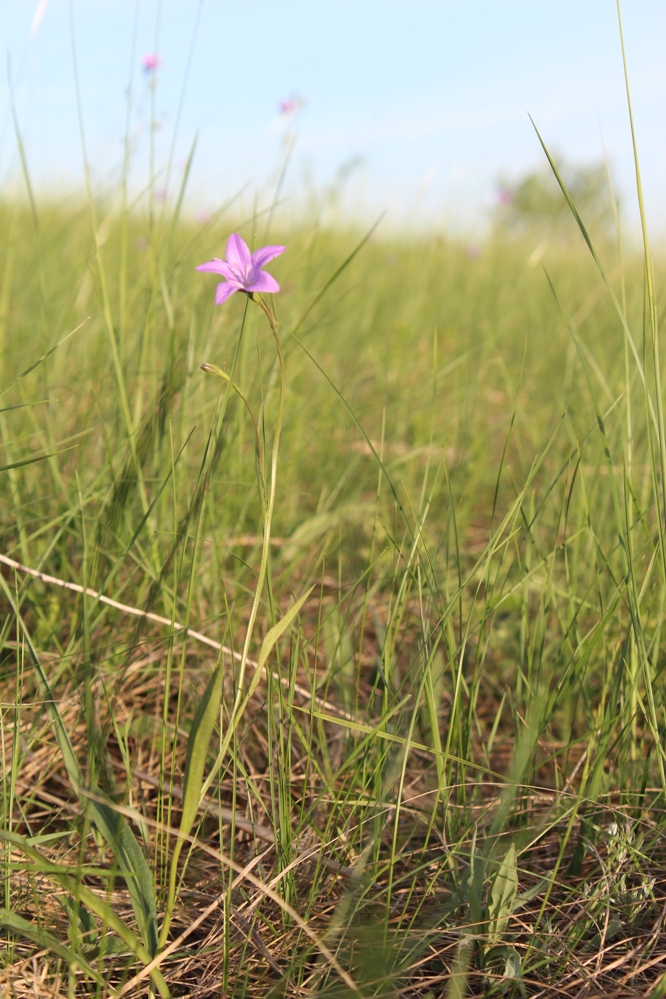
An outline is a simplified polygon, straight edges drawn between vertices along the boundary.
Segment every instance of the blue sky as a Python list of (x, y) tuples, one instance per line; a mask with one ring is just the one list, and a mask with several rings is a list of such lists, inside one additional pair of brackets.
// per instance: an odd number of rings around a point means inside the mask
[[(166, 162), (182, 94), (182, 108), (175, 148), (173, 186), (196, 132), (200, 135), (190, 186), (193, 207), (214, 207), (247, 182), (247, 197), (269, 198), (289, 136), (297, 137), (284, 194), (295, 205), (314, 188), (320, 192), (348, 169), (346, 210), (370, 215), (386, 208), (392, 220), (433, 220), (472, 228), (481, 226), (492, 205), (498, 177), (516, 178), (544, 159), (527, 114), (531, 114), (549, 145), (576, 163), (599, 161), (606, 147), (627, 206), (627, 217), (635, 219), (631, 151), (615, 4), (610, 0), (351, 0), (145, 0), (71, 0), (86, 143), (95, 178), (101, 184), (117, 174), (122, 157), (128, 83), (132, 72), (133, 189), (138, 190), (147, 178), (151, 90), (140, 66), (142, 54), (158, 50), (163, 62), (155, 80), (156, 164)], [(1, 36), (9, 58), (16, 110), (35, 184), (41, 188), (76, 187), (82, 175), (68, 0), (0, 0)], [(666, 4), (661, 0), (624, 0), (623, 21), (647, 204), (654, 227), (665, 228), (666, 120)], [(5, 73), (0, 84), (0, 190), (15, 182), (19, 170)], [(279, 117), (277, 103), (295, 93), (307, 101), (296, 116)], [(183, 96), (189, 53), (192, 63)]]

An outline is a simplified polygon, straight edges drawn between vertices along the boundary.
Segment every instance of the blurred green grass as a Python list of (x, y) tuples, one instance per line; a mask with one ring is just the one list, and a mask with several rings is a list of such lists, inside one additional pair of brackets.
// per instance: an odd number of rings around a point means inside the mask
[[(437, 238), (394, 240), (375, 237), (300, 323), (311, 302), (359, 240), (359, 233), (296, 232), (271, 236), (287, 241), (287, 253), (274, 267), (284, 286), (276, 305), (285, 330), (297, 327), (297, 336), (342, 393), (373, 443), (385, 436), (387, 463), (412, 499), (419, 492), (426, 460), (436, 466), (443, 447), (459, 496), (476, 496), (481, 511), (488, 511), (509, 421), (516, 412), (510, 465), (519, 483), (556, 428), (562, 423), (551, 461), (555, 462), (587, 433), (594, 419), (571, 343), (539, 267), (527, 266), (531, 246), (510, 241), (487, 245), (479, 259), (469, 259), (461, 245)], [(86, 433), (63, 464), (58, 488), (75, 497), (74, 468), (85, 491), (95, 482), (100, 495), (119, 474), (118, 462), (130, 452), (123, 434), (87, 214), (48, 209), (40, 221), (40, 255), (29, 214), (2, 206), (2, 230), (10, 234), (0, 264), (5, 274), (2, 318), (4, 368), (6, 385), (80, 323), (84, 325), (43, 364), (4, 396), (5, 405), (40, 403), (6, 416), (10, 452), (33, 454), (45, 440), (50, 450), (76, 434)], [(135, 437), (154, 433), (146, 460), (145, 477), (156, 483), (168, 471), (167, 420), (176, 453), (194, 430), (176, 478), (185, 498), (208, 431), (217, 389), (198, 370), (201, 361), (232, 365), (246, 311), (238, 297), (222, 310), (212, 306), (214, 280), (194, 273), (196, 263), (222, 253), (228, 229), (199, 232), (183, 222), (166, 250), (160, 231), (150, 237), (136, 219), (129, 223), (126, 278), (119, 278), (119, 220), (102, 222), (109, 299), (118, 303), (121, 283), (127, 284), (126, 308), (113, 319)], [(287, 331), (285, 341), (289, 367), (285, 447), (280, 470), (279, 535), (288, 536), (323, 505), (331, 491), (345, 501), (374, 500), (376, 470), (361, 435), (329, 384)], [(624, 390), (623, 339), (606, 298), (599, 295), (599, 278), (581, 250), (565, 246), (553, 251), (547, 265), (563, 301), (584, 319), (585, 340), (599, 367), (605, 401), (609, 403)], [(219, 481), (225, 500), (209, 523), (216, 536), (256, 530), (257, 512), (245, 489), (254, 479), (250, 439), (241, 414), (230, 431)], [(260, 397), (260, 358), (270, 342), (258, 316), (249, 311), (236, 364), (242, 386), (255, 401)], [(40, 467), (25, 496), (53, 484)], [(629, 309), (641, 321), (640, 288)], [(239, 230), (251, 240), (251, 226)], [(446, 504), (446, 489), (435, 500)]]
[[(600, 897), (627, 952), (663, 901), (651, 874), (661, 863), (664, 572), (658, 523), (662, 475), (642, 379), (626, 357), (624, 331), (592, 260), (576, 232), (538, 252), (538, 238), (494, 232), (475, 254), (453, 239), (291, 225), (277, 214), (268, 238), (288, 248), (270, 267), (283, 288), (275, 300), (286, 355), (287, 383), (269, 583), (259, 616), (262, 635), (313, 584), (315, 592), (256, 695), (210, 791), (220, 807), (243, 799), (244, 814), (274, 829), (277, 849), (270, 862), (286, 901), (334, 941), (337, 957), (373, 996), (393, 983), (450, 982), (460, 933), (477, 933), (469, 988), (532, 990), (559, 976), (575, 985), (577, 961), (609, 933), (599, 923)], [(266, 218), (216, 218), (200, 226), (163, 206), (153, 217), (100, 201), (91, 235), (89, 205), (0, 203), (0, 350), (3, 364), (0, 550), (18, 562), (241, 647), (259, 562), (261, 527), (252, 426), (234, 395), (198, 367), (205, 360), (234, 373), (270, 445), (277, 393), (273, 342), (262, 315), (242, 294), (216, 309), (213, 277), (195, 273), (195, 265), (223, 253), (228, 232), (238, 231), (251, 246), (266, 243)], [(92, 787), (173, 826), (170, 786), (181, 783), (186, 737), (211, 668), (197, 643), (52, 586), (5, 569), (2, 625), (4, 828), (75, 836), (79, 860), (104, 853), (90, 837), (83, 805), (76, 820), (57, 808), (37, 822), (35, 787), (65, 794), (52, 738), (37, 706), (24, 637), (29, 633)], [(244, 922), (239, 943), (233, 936), (231, 891), (223, 869), (200, 871), (193, 853), (183, 895), (220, 878), (229, 892), (224, 942), (198, 937), (197, 975), (221, 976), (228, 995), (264, 994), (271, 972)], [(474, 841), (483, 857), (478, 905), (486, 906), (510, 840), (516, 844), (521, 891), (537, 886), (518, 924), (492, 934), (474, 910)], [(654, 395), (642, 259), (603, 240), (599, 250), (621, 298)], [(286, 976), (274, 994), (309, 980), (316, 966), (297, 927), (267, 904), (258, 929)], [(304, 844), (320, 841), (339, 863), (366, 869), (348, 892), (320, 865), (308, 878), (282, 875)], [(49, 922), (6, 853), (5, 904)], [(142, 832), (159, 899), (165, 891), (168, 836)], [(156, 801), (132, 787), (133, 771), (150, 771), (160, 788)], [(348, 714), (343, 722), (296, 692), (296, 682)], [(515, 953), (525, 982), (488, 970)], [(583, 363), (603, 415), (610, 458), (605, 456)], [(218, 843), (246, 859), (247, 845), (220, 827)], [(625, 518), (621, 532), (614, 514), (609, 468), (621, 492)], [(229, 665), (220, 724), (222, 737), (236, 677)], [(579, 356), (542, 267), (583, 345)], [(338, 994), (322, 966), (315, 977), (322, 994)], [(374, 963), (363, 956), (374, 933), (378, 936)], [(613, 978), (598, 966), (598, 988)], [(122, 980), (111, 961), (108, 983)]]

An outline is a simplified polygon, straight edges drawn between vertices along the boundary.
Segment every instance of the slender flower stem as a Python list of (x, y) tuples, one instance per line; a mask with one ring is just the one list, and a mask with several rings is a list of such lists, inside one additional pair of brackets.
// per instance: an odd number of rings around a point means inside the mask
[(263, 452), (259, 430), (255, 416), (247, 399), (239, 387), (227, 374), (224, 370), (213, 364), (205, 362), (200, 365), (202, 371), (214, 374), (226, 382), (242, 401), (251, 419), (254, 431), (258, 469), (259, 484), (261, 491), (262, 513), (265, 506), (265, 500)]
[(280, 370), (280, 395), (271, 456), (271, 477), (268, 501), (264, 508), (263, 537), (262, 553), (259, 574), (244, 643), (238, 682), (238, 687), (229, 732), (232, 732), (237, 720), (236, 715), (240, 705), (247, 660), (254, 626), (260, 603), (267, 572), (270, 547), (270, 536), (276, 491), (278, 455), (282, 424), (285, 382), (285, 367), (283, 351), (275, 316), (265, 300), (259, 296), (249, 295), (262, 309), (267, 317), (275, 340)]
[[(262, 596), (267, 573), (270, 548), (271, 527), (276, 493), (278, 456), (282, 424), (285, 387), (285, 367), (284, 356), (275, 315), (263, 298), (255, 294), (249, 294), (250, 298), (258, 304), (268, 319), (275, 340), (280, 372), (280, 394), (271, 457), (271, 476), (268, 497), (263, 509), (263, 541), (261, 559), (255, 592), (243, 646), (235, 699), (228, 727), (215, 762), (202, 788), (201, 797), (206, 794), (227, 752), (242, 710), (244, 680), (253, 631)], [(265, 496), (266, 490), (265, 480), (262, 484)]]
[[(285, 362), (276, 317), (264, 299), (253, 293), (247, 293), (250, 298), (258, 304), (268, 319), (276, 344), (279, 365), (280, 383), (278, 410), (272, 447), (270, 488), (266, 500), (266, 485), (263, 461), (259, 463), (260, 484), (263, 520), (263, 541), (261, 559), (257, 581), (242, 652), (235, 699), (226, 733), (214, 764), (200, 791), (200, 799), (204, 798), (224, 759), (244, 709), (244, 681), (253, 632), (267, 576), (272, 522), (276, 492), (278, 456), (282, 424), (285, 387)], [(166, 907), (159, 940), (160, 949), (165, 945), (175, 904), (178, 861), (185, 840), (179, 838), (175, 844), (171, 860)]]

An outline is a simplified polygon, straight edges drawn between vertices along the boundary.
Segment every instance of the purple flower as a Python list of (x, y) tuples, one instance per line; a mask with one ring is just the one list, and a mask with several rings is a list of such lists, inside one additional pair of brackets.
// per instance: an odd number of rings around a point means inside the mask
[(160, 56), (156, 54), (149, 53), (144, 55), (142, 59), (142, 67), (145, 73), (149, 74), (155, 72), (162, 64), (162, 60)]
[(267, 246), (259, 249), (251, 254), (244, 240), (238, 234), (232, 234), (229, 238), (226, 251), (226, 261), (219, 258), (214, 259), (197, 267), (198, 271), (217, 273), (223, 276), (226, 280), (218, 284), (216, 290), (216, 304), (220, 305), (236, 292), (241, 291), (250, 294), (257, 292), (275, 293), (281, 290), (274, 278), (262, 269), (268, 262), (284, 252), (285, 246)]

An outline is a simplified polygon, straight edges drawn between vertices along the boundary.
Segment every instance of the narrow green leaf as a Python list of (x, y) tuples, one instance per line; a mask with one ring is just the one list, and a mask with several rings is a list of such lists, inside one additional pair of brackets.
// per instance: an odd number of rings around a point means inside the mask
[[(167, 936), (175, 902), (177, 867), (185, 836), (189, 835), (195, 820), (204, 787), (203, 776), (207, 754), (214, 725), (219, 713), (222, 690), (222, 665), (219, 663), (205, 691), (196, 713), (189, 736), (184, 784), (183, 807), (179, 831), (180, 835), (175, 845), (171, 860), (167, 905), (159, 939), (159, 947), (163, 946)], [(277, 641), (290, 625), (314, 589), (312, 586), (287, 612), (281, 620), (268, 632), (263, 641), (254, 674), (243, 701), (246, 705), (260, 681), (266, 661)]]
[[(157, 952), (158, 935), (156, 905), (152, 874), (139, 843), (122, 815), (103, 802), (89, 799), (88, 803), (94, 823), (112, 851), (121, 873), (125, 879), (142, 938), (152, 958)], [(14, 604), (13, 594), (0, 574), (0, 583), (14, 610), (17, 619), (21, 624), (30, 653), (41, 696), (43, 700), (71, 783), (77, 794), (85, 785), (85, 781), (63, 722), (54, 696), (30, 637)]]
[(296, 323), (293, 329), (294, 334), (300, 329), (307, 317), (329, 289), (352, 261), (371, 237), (386, 214), (384, 211), (349, 255), (326, 282), (302, 314)]
[[(80, 872), (76, 869), (54, 864), (45, 858), (19, 834), (11, 831), (0, 829), (0, 839), (12, 844), (43, 869), (44, 873), (55, 880), (73, 896), (78, 902), (83, 904), (103, 922), (106, 926), (117, 934), (137, 960), (145, 965), (149, 963), (154, 955), (150, 955), (137, 935), (125, 924), (105, 900), (80, 883)], [(168, 987), (160, 971), (156, 967), (150, 974), (161, 996), (165, 999), (169, 999), (170, 995)]]
[(189, 835), (195, 820), (201, 798), (204, 772), (208, 749), (215, 722), (219, 715), (223, 681), (222, 661), (217, 665), (197, 709), (189, 735), (186, 759), (181, 820), (179, 830), (180, 834), (174, 846), (170, 864), (169, 882), (166, 908), (158, 943), (159, 948), (163, 946), (166, 941), (176, 899), (176, 883), (179, 857), (185, 841), (185, 837)]
[(180, 827), (180, 831), (183, 836), (189, 835), (199, 807), (203, 777), (208, 750), (214, 726), (219, 716), (223, 678), (222, 662), (219, 662), (207, 686), (196, 712), (189, 735), (185, 769), (183, 796), (183, 804)]
[(488, 909), (489, 922), (488, 927), (488, 937), (491, 942), (498, 942), (503, 938), (516, 898), (518, 887), (517, 860), (515, 845), (512, 843), (494, 879)]
[(273, 648), (281, 636), (287, 629), (311, 594), (314, 587), (311, 587), (287, 612), (282, 619), (273, 626), (266, 635), (262, 643), (254, 675), (249, 685), (244, 701), (245, 705), (252, 696), (260, 681), (263, 669)]
[(467, 894), (473, 921), (478, 927), (483, 921), (483, 916), (481, 900), (484, 878), (484, 871), (485, 867), (482, 855), (476, 851), (476, 831), (475, 829), (471, 848), (470, 863), (463, 880), (463, 886)]
[(26, 459), (22, 459), (0, 466), (0, 472), (2, 472), (32, 464), (51, 458), (74, 449), (79, 445), (72, 445), (72, 446), (53, 452), (31, 457)]
[(512, 912), (516, 912), (524, 905), (538, 897), (544, 889), (553, 882), (551, 878), (541, 878), (538, 882), (528, 889), (516, 896), (512, 910)]
[(592, 256), (596, 266), (609, 294), (623, 328), (627, 342), (632, 352), (641, 381), (646, 394), (646, 399), (655, 428), (659, 428), (652, 398), (648, 390), (643, 362), (623, 309), (617, 297), (589, 234), (582, 220), (553, 158), (531, 116), (530, 117), (534, 129), (569, 208), (585, 242)]
[(266, 635), (262, 643), (257, 663), (256, 675), (260, 673), (267, 660), (270, 653), (280, 637), (285, 632), (299, 612), (313, 591), (314, 587), (311, 587), (287, 612), (282, 619), (273, 626)]
[(287, 629), (311, 594), (314, 587), (311, 587), (288, 611), (280, 621), (270, 629), (263, 640), (254, 673), (241, 707), (239, 714), (241, 714), (260, 682), (263, 670), (271, 651), (281, 636)]
[(90, 317), (86, 317), (82, 322), (67, 334), (51, 348), (42, 355), (39, 359), (28, 366), (3, 389), (0, 392), (0, 397), (4, 395), (22, 379), (30, 373), (52, 355), (58, 348), (83, 327)]
[(104, 979), (84, 958), (42, 927), (7, 909), (0, 908), (0, 927), (35, 943), (42, 949), (47, 950), (63, 959), (71, 967), (75, 966), (79, 968), (95, 980), (100, 986), (104, 986)]

